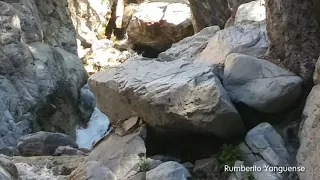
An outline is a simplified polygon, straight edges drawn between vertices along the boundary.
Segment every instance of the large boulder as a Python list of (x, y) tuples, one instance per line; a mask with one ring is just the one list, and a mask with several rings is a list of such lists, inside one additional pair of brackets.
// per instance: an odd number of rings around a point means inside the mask
[[(271, 169), (266, 169), (266, 167), (273, 167), (271, 168), (279, 167), (283, 168), (293, 165), (289, 163), (290, 156), (285, 146), (283, 139), (269, 123), (262, 123), (250, 130), (247, 134), (244, 142), (239, 145), (240, 155), (241, 159), (245, 162), (236, 162), (235, 165), (237, 167), (245, 166), (252, 167), (252, 166), (261, 167), (261, 171), (252, 171), (251, 173), (253, 177), (257, 180), (265, 180), (270, 179), (275, 180), (279, 180), (289, 178), (290, 172), (286, 171), (282, 173)], [(240, 174), (246, 172), (234, 172), (230, 179), (236, 180), (236, 179), (240, 180), (245, 174)]]
[(153, 49), (162, 51), (167, 49), (174, 43), (179, 41), (188, 36), (193, 35), (193, 28), (191, 20), (191, 13), (190, 9), (188, 5), (184, 3), (153, 2), (148, 3), (144, 3), (140, 4), (133, 15), (128, 27), (127, 31), (129, 40), (135, 44), (142, 45), (153, 48)]
[(116, 133), (112, 133), (107, 136), (98, 142), (90, 153), (88, 159), (90, 161), (97, 161), (108, 168), (114, 174), (117, 179), (124, 179), (128, 177), (132, 173), (136, 174), (140, 169), (142, 157), (146, 156), (145, 138), (145, 134), (143, 132), (145, 127), (141, 126), (141, 127), (137, 129), (133, 133), (122, 136), (117, 135)]
[(182, 40), (178, 42), (173, 44), (169, 49), (165, 51), (160, 53), (158, 56), (158, 60), (161, 61), (171, 61), (179, 59), (179, 60), (194, 61), (198, 56), (206, 47), (207, 46), (210, 39), (220, 30), (219, 26), (210, 26), (212, 27), (207, 27), (203, 29), (199, 32), (192, 36), (187, 37)]
[(168, 161), (151, 170), (146, 173), (146, 180), (160, 179), (167, 180), (188, 180), (192, 177), (191, 176), (189, 172), (183, 165), (173, 161)]
[[(288, 162), (289, 156), (288, 152), (284, 144), (284, 142), (282, 138), (276, 131), (269, 123), (262, 123), (250, 130), (247, 134), (245, 138), (245, 143), (253, 153), (254, 154), (258, 155), (264, 159), (270, 166), (275, 166), (282, 167), (287, 166), (290, 164)], [(251, 163), (253, 162), (249, 162), (247, 163)]]
[(320, 161), (319, 154), (319, 141), (320, 139), (318, 135), (319, 131), (318, 126), (319, 128), (320, 122), (320, 108), (319, 110), (320, 104), (320, 85), (315, 85), (312, 89), (307, 99), (302, 115), (302, 121), (300, 125), (300, 132), (299, 136), (300, 142), (300, 146), (297, 155), (297, 160), (298, 166), (305, 167), (305, 171), (299, 173), (300, 180), (304, 180), (319, 179), (320, 177), (320, 169), (318, 165)]
[(60, 133), (53, 133), (40, 131), (36, 133), (27, 135), (22, 137), (18, 140), (18, 148), (21, 155), (28, 156), (37, 156), (52, 155), (59, 146), (68, 146), (72, 147), (77, 148), (78, 146), (70, 137), (64, 134)]
[(214, 135), (225, 138), (230, 137), (244, 133), (244, 126), (240, 117), (237, 111), (229, 99), (227, 93), (222, 86), (219, 80), (215, 75), (211, 67), (198, 63), (194, 64), (183, 60), (179, 60), (168, 62), (161, 62), (154, 60), (147, 61), (137, 59), (130, 60), (117, 68), (111, 69), (109, 71), (97, 73), (90, 77), (89, 81), (89, 85), (94, 93), (100, 108), (104, 113), (108, 114), (110, 121), (114, 124), (121, 119), (126, 119), (135, 116), (139, 116), (143, 118), (146, 123), (160, 131), (183, 132), (194, 132)]
[(74, 171), (72, 173), (68, 178), (68, 179), (73, 180), (117, 180), (116, 176), (113, 174), (111, 170), (100, 163), (96, 161), (90, 161), (79, 167)]
[(244, 126), (236, 109), (230, 101), (228, 96), (215, 74), (216, 69), (206, 64), (190, 62), (200, 53), (198, 48), (191, 49), (196, 53), (192, 54), (184, 54), (193, 43), (197, 41), (200, 46), (206, 44), (207, 39), (204, 33), (209, 32), (209, 37), (213, 35), (217, 28), (207, 29), (193, 36), (194, 40), (191, 39), (183, 40), (186, 44), (180, 48), (176, 45), (167, 51), (157, 59), (150, 60), (146, 60), (142, 58), (131, 59), (118, 67), (102, 72), (97, 73), (90, 78), (88, 83), (97, 100), (100, 110), (107, 114), (112, 124), (116, 124), (118, 120), (125, 119), (135, 116), (141, 117), (146, 123), (160, 131), (188, 132), (192, 132), (216, 135), (220, 137), (230, 137), (244, 133)]
[(236, 13), (234, 25), (242, 25), (254, 23), (265, 23), (266, 15), (266, 11), (265, 4), (264, 0), (257, 0), (255, 1), (254, 1), (240, 5), (238, 9), (237, 8), (237, 13)]
[(233, 102), (243, 103), (262, 112), (269, 113), (276, 113), (289, 108), (298, 100), (302, 91), (302, 79), (294, 74), (268, 61), (250, 56), (241, 54), (234, 53), (227, 56), (225, 63), (223, 80), (223, 84)]
[(232, 53), (239, 53), (249, 55), (256, 57), (264, 55), (268, 48), (268, 41), (266, 29), (261, 27), (257, 25), (248, 24), (243, 26), (234, 26), (217, 32), (213, 38), (211, 38), (207, 46), (200, 55), (197, 61), (204, 62), (215, 65), (220, 67), (224, 67), (225, 61), (228, 55)]
[[(87, 75), (79, 58), (68, 52), (73, 52), (75, 49), (71, 42), (70, 43), (59, 40), (59, 43), (49, 43), (50, 38), (41, 25), (43, 23), (41, 13), (38, 13), (37, 4), (43, 2), (27, 1), (0, 1), (0, 24), (3, 24), (0, 28), (1, 33), (0, 40), (0, 115), (0, 147), (7, 146), (16, 146), (18, 137), (28, 133), (33, 129), (35, 130), (40, 129), (75, 134), (75, 127), (83, 121), (81, 117), (77, 105), (78, 101), (79, 89), (86, 83)], [(75, 36), (65, 36), (65, 33), (54, 33), (58, 40), (62, 35), (66, 41), (75, 40)], [(60, 31), (61, 28), (56, 26), (50, 29)], [(50, 46), (41, 42), (43, 41), (57, 47)], [(74, 33), (73, 29), (69, 29), (70, 34)], [(62, 9), (61, 13), (63, 14), (66, 9)], [(41, 11), (46, 11), (46, 9), (41, 9)]]

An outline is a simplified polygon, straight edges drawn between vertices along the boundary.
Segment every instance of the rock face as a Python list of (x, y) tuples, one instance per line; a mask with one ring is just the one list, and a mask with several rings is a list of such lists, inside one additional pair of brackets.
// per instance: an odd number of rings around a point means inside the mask
[(90, 153), (88, 159), (90, 161), (97, 161), (111, 170), (112, 173), (119, 179), (125, 179), (135, 174), (140, 170), (141, 161), (142, 157), (146, 155), (145, 137), (142, 132), (144, 128), (143, 126), (132, 133), (124, 136), (119, 136), (114, 133), (112, 133), (96, 144), (94, 148)]
[(38, 124), (46, 131), (59, 131), (71, 135), (75, 135), (75, 127), (83, 121), (78, 105), (79, 95), (79, 90), (85, 83), (87, 75), (80, 60), (76, 56), (65, 51), (60, 48), (54, 48), (42, 43), (32, 43), (29, 47), (32, 54), (35, 60), (35, 68), (37, 73), (36, 77), (29, 77), (32, 78), (36, 78), (39, 87), (37, 89), (41, 94), (37, 96), (43, 97), (48, 96), (48, 99), (41, 102), (43, 105), (36, 109), (37, 119)]
[(271, 113), (279, 112), (288, 108), (298, 100), (302, 91), (302, 79), (293, 73), (279, 67), (272, 63), (262, 59), (258, 59), (251, 56), (234, 53), (227, 56), (225, 63), (223, 82), (224, 87), (227, 91), (232, 101), (244, 103), (262, 112)]
[(234, 26), (220, 31), (216, 33), (214, 37), (210, 39), (209, 43), (200, 56), (196, 61), (205, 62), (223, 67), (226, 59), (229, 54), (234, 53), (238, 53), (250, 55), (256, 57), (262, 55), (267, 51), (268, 47), (268, 40), (266, 30), (262, 28), (258, 25), (247, 25), (243, 26)]
[[(191, 39), (184, 41), (190, 43), (177, 50), (173, 50), (169, 49), (165, 54), (154, 60), (134, 59), (129, 60), (123, 64), (106, 72), (101, 72), (97, 73), (90, 78), (88, 83), (96, 97), (100, 109), (107, 114), (112, 124), (116, 124), (118, 120), (125, 119), (135, 116), (139, 116), (149, 125), (156, 128), (161, 131), (192, 132), (197, 132), (216, 135), (220, 137), (230, 137), (244, 133), (244, 126), (238, 113), (230, 101), (218, 78), (214, 74), (215, 68), (201, 63), (193, 63), (189, 61), (185, 61), (188, 57), (195, 58), (197, 54), (193, 56), (187, 54), (183, 55), (194, 41), (202, 41), (204, 45), (208, 40), (201, 37), (201, 33), (194, 36), (195, 40)], [(198, 48), (193, 50), (198, 53)], [(179, 57), (174, 60), (173, 57)]]
[[(80, 60), (74, 55), (68, 52), (76, 53), (73, 45), (71, 41), (75, 40), (75, 36), (69, 36), (68, 33), (75, 34), (75, 32), (69, 29), (67, 31), (64, 27), (56, 26), (50, 29), (60, 31), (53, 33), (57, 36), (50, 36), (45, 28), (42, 13), (47, 13), (57, 15), (57, 11), (51, 12), (44, 8), (39, 13), (37, 6), (45, 1), (0, 1), (0, 29), (1, 33), (0, 40), (0, 117), (0, 147), (5, 146), (15, 146), (19, 137), (30, 132), (32, 123), (34, 130), (38, 125), (45, 130), (59, 131), (75, 135), (75, 126), (84, 120), (79, 116), (80, 114), (77, 105), (80, 87), (84, 85), (87, 78), (86, 73)], [(56, 47), (42, 43), (42, 41), (50, 44)], [(65, 29), (66, 33), (60, 32)], [(59, 6), (65, 5), (62, 2)], [(52, 39), (57, 39), (54, 43)], [(54, 17), (50, 20), (54, 21)], [(61, 36), (66, 39), (61, 39)]]
[(35, 0), (35, 4), (39, 11), (39, 16), (41, 20), (41, 25), (43, 28), (43, 33), (45, 38), (45, 42), (53, 46), (59, 46), (74, 54), (77, 54), (77, 45), (76, 38), (80, 42), (79, 46), (84, 46), (88, 44), (92, 44), (96, 40), (99, 33), (103, 33), (103, 27), (107, 22), (107, 17), (111, 12), (111, 7), (114, 1), (108, 0), (103, 1), (89, 0), (82, 0), (78, 1), (68, 0), (59, 0), (49, 1)]
[(77, 34), (77, 39), (84, 43), (88, 43), (92, 44), (94, 41), (98, 40), (98, 33), (104, 34), (104, 27), (107, 23), (109, 17), (111, 13), (111, 8), (114, 2), (113, 0), (104, 0), (100, 1), (94, 0), (77, 0), (79, 1), (68, 0), (68, 8), (70, 12), (71, 18), (73, 25), (76, 30)]
[(71, 138), (64, 134), (60, 133), (53, 133), (40, 131), (36, 133), (27, 135), (20, 138), (18, 142), (18, 148), (21, 155), (28, 156), (37, 156), (52, 155), (59, 146), (68, 146), (72, 147), (77, 148), (78, 146)]
[(193, 28), (191, 20), (191, 13), (190, 9), (188, 5), (183, 3), (152, 2), (148, 3), (144, 3), (140, 4), (133, 15), (128, 27), (127, 31), (129, 40), (134, 44), (143, 45), (161, 51), (168, 49), (172, 44), (181, 40), (184, 38), (193, 34)]
[(235, 19), (234, 25), (238, 25), (236, 26), (242, 25), (256, 23), (262, 23), (265, 21), (266, 17), (266, 13), (265, 4), (264, 0), (257, 0), (255, 1), (254, 1), (240, 5), (238, 9), (236, 14)]
[(191, 176), (187, 169), (182, 165), (176, 162), (172, 161), (168, 161), (151, 170), (146, 173), (146, 180), (162, 179), (165, 180), (188, 180), (192, 177)]
[[(44, 1), (40, 0), (33, 0), (28, 3), (34, 5), (30, 10), (30, 5), (26, 7), (20, 7), (23, 9), (28, 9), (35, 14), (36, 14), (35, 19), (40, 25), (39, 31), (43, 34), (43, 38), (45, 43), (55, 47), (60, 47), (64, 49), (73, 54), (77, 54), (77, 46), (75, 37), (76, 35), (76, 31), (73, 25), (70, 17), (70, 13), (66, 7), (68, 7), (68, 1), (64, 0)], [(30, 28), (28, 29), (32, 30), (35, 28)], [(42, 39), (38, 39), (37, 41), (41, 41)]]
[(302, 166), (305, 167), (305, 172), (300, 172), (299, 175), (300, 179), (303, 180), (320, 179), (320, 169), (317, 165), (320, 161), (318, 150), (319, 138), (318, 134), (320, 129), (318, 129), (320, 122), (319, 123), (320, 111), (319, 107), (320, 105), (319, 97), (320, 99), (320, 85), (315, 85), (312, 89), (307, 99), (302, 115), (302, 121), (300, 127), (300, 132), (299, 136), (300, 142), (300, 146), (297, 155), (297, 160), (298, 166)]

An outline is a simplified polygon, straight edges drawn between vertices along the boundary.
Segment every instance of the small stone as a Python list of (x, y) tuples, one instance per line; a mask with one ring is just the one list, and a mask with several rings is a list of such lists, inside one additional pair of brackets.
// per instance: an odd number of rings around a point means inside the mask
[(183, 165), (173, 161), (169, 161), (164, 163), (163, 163), (155, 168), (147, 172), (146, 176), (146, 180), (188, 180), (190, 177), (191, 179), (191, 174), (189, 172)]
[(210, 176), (210, 175), (217, 174), (219, 171), (219, 164), (217, 159), (215, 158), (207, 158), (205, 159), (197, 160), (195, 163), (194, 167), (193, 172), (197, 177), (206, 178)]

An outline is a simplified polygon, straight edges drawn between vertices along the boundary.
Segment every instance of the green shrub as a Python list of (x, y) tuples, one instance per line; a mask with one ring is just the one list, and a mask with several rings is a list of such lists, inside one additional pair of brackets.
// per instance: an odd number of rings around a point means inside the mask
[(220, 163), (220, 167), (223, 168), (225, 165), (232, 166), (234, 165), (235, 161), (239, 160), (240, 156), (240, 151), (238, 147), (238, 146), (233, 145), (229, 144), (223, 144), (222, 146), (222, 150), (221, 154), (219, 158)]
[(253, 175), (251, 171), (246, 171), (246, 176), (247, 180), (254, 180), (254, 179)]
[(140, 171), (143, 172), (147, 172), (149, 169), (149, 165), (148, 165), (146, 156), (144, 156), (146, 155), (142, 156), (140, 162), (141, 160)]

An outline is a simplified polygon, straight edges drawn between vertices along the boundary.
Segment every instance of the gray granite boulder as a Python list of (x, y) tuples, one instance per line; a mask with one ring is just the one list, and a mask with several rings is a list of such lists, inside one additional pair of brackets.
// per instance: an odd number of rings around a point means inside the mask
[(81, 180), (117, 180), (116, 176), (113, 174), (111, 170), (100, 163), (96, 161), (90, 161), (75, 169), (77, 170), (73, 171), (71, 175), (69, 175), (68, 179)]
[(68, 136), (64, 134), (60, 133), (53, 133), (40, 131), (36, 133), (23, 136), (18, 140), (18, 144), (17, 146), (21, 155), (26, 156), (37, 156), (52, 155), (59, 146), (68, 146), (76, 148), (78, 148), (78, 145)]
[(227, 56), (225, 63), (223, 80), (223, 84), (233, 102), (243, 103), (262, 112), (269, 113), (277, 113), (289, 108), (299, 99), (302, 91), (302, 79), (298, 76), (268, 61), (250, 56), (241, 54), (234, 53)]
[(191, 178), (191, 174), (189, 172), (183, 165), (173, 161), (169, 161), (164, 163), (151, 170), (146, 173), (146, 180), (162, 179), (165, 180), (188, 180)]

